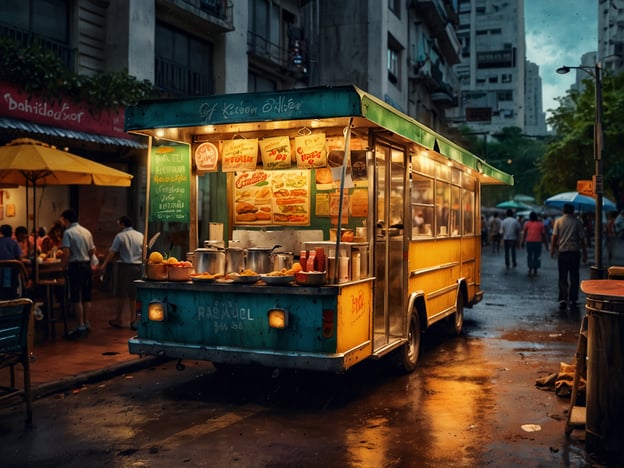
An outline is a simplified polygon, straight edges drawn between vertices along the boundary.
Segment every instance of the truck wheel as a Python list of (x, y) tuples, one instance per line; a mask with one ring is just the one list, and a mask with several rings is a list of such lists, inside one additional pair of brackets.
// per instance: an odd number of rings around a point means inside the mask
[(416, 367), (419, 356), (421, 341), (421, 334), (420, 321), (417, 313), (414, 311), (409, 325), (407, 341), (402, 347), (393, 352), (393, 359), (400, 372), (406, 374), (412, 372)]
[(459, 336), (462, 332), (463, 328), (464, 314), (464, 298), (463, 294), (459, 293), (457, 299), (457, 305), (456, 312), (452, 316), (452, 328), (455, 334)]

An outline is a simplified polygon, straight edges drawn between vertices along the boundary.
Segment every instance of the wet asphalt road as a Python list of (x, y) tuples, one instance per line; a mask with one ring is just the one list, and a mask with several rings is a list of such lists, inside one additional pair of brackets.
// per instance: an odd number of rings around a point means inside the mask
[[(486, 294), (482, 303), (466, 311), (465, 334), (456, 338), (440, 328), (426, 336), (418, 369), (408, 376), (397, 376), (381, 361), (365, 362), (343, 376), (298, 372), (279, 372), (268, 369), (218, 371), (208, 362), (187, 362), (185, 371), (177, 371), (173, 362), (99, 382), (34, 402), (35, 424), (30, 428), (24, 427), (22, 406), (0, 407), (0, 439), (2, 466), (127, 467), (300, 467), (577, 466), (597, 465), (585, 452), (584, 431), (575, 431), (569, 439), (564, 432), (569, 401), (535, 386), (536, 379), (558, 371), (560, 362), (573, 362), (583, 310), (559, 312), (556, 300), (556, 261), (544, 256), (538, 277), (530, 278), (525, 267), (525, 251), (518, 251), (518, 268), (506, 271), (502, 257), (483, 251), (482, 284)], [(589, 269), (583, 268), (582, 279), (589, 277)]]

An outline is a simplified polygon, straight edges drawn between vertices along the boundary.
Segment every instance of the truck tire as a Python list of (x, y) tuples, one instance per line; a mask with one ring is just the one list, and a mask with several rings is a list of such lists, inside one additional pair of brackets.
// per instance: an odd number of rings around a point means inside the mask
[(417, 313), (415, 311), (412, 315), (409, 326), (408, 333), (407, 342), (397, 350), (393, 351), (392, 357), (395, 365), (400, 373), (405, 374), (410, 373), (415, 370), (419, 356), (421, 343), (421, 333), (420, 320)]

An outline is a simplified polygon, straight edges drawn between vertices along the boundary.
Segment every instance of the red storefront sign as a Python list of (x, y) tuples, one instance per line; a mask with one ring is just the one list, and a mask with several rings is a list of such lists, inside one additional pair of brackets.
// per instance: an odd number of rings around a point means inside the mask
[(111, 110), (107, 109), (92, 114), (87, 105), (77, 103), (69, 98), (62, 98), (52, 100), (29, 94), (8, 83), (0, 82), (0, 116), (24, 120), (29, 122), (53, 126), (66, 129), (116, 137), (129, 138), (124, 129), (124, 114), (122, 108)]

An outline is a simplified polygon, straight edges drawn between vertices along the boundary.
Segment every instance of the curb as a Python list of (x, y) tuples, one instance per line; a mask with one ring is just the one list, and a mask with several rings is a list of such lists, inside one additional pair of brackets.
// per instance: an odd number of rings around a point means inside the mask
[(81, 373), (74, 376), (65, 377), (55, 381), (47, 382), (32, 388), (33, 399), (40, 399), (55, 393), (63, 392), (77, 387), (83, 384), (91, 382), (95, 382), (108, 379), (124, 373), (134, 372), (171, 360), (166, 358), (158, 356), (147, 356), (133, 360), (119, 363), (114, 365), (91, 371)]

